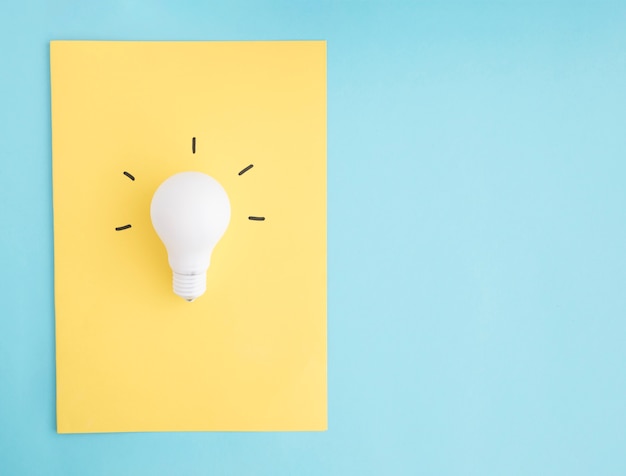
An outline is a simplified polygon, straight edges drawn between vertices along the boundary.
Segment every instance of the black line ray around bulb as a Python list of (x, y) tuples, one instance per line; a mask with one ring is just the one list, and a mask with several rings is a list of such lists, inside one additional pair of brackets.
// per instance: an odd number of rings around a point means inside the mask
[(135, 177), (133, 175), (126, 171), (125, 171), (122, 173), (130, 179), (130, 180), (135, 181)]
[(128, 224), (123, 226), (117, 227), (114, 229), (117, 231), (121, 231), (132, 228), (132, 225), (130, 224)]
[(253, 164), (251, 164), (249, 165), (243, 169), (238, 173), (239, 176), (243, 175), (243, 174), (252, 168), (253, 168)]
[(265, 217), (257, 216), (249, 216), (248, 219), (252, 221), (265, 221)]
[(196, 152), (196, 137), (193, 137), (192, 140), (192, 153), (195, 154)]

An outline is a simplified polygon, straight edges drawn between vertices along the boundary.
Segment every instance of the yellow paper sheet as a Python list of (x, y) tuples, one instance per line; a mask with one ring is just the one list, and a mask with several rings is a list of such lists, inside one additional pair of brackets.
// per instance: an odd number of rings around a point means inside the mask
[[(326, 365), (326, 42), (56, 42), (51, 43), (57, 386), (57, 432), (324, 430), (327, 424)], [(232, 211), (230, 226), (215, 250), (207, 275), (207, 294), (190, 304), (172, 293), (172, 278), (165, 249), (151, 226), (149, 207), (152, 195), (163, 179), (186, 169), (204, 172), (218, 179), (229, 195)], [(249, 220), (249, 216), (264, 216), (264, 221)]]

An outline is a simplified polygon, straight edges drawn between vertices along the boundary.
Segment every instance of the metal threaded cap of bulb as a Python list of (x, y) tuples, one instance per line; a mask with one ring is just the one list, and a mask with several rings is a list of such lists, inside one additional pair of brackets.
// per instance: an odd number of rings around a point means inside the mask
[(181, 274), (174, 272), (173, 275), (173, 290), (175, 294), (183, 298), (189, 302), (191, 302), (202, 295), (206, 290), (206, 273), (190, 275)]

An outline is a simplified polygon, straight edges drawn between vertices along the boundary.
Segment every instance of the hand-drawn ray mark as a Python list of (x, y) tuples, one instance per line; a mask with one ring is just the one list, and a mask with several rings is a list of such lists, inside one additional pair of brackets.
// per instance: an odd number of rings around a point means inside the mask
[(240, 176), (252, 168), (253, 168), (253, 164), (250, 164), (239, 172), (238, 175)]

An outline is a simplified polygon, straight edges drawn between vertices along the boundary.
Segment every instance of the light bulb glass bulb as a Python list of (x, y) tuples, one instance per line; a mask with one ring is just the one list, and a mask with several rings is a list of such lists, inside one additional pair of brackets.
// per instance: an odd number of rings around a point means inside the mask
[(206, 291), (206, 274), (214, 247), (227, 229), (230, 219), (230, 201), (223, 187), (213, 178), (201, 172), (182, 172), (168, 178), (156, 190), (152, 199), (150, 211), (153, 227), (167, 249), (169, 263), (173, 273), (173, 287), (174, 293), (191, 302)]

